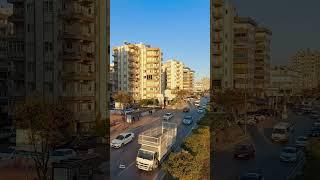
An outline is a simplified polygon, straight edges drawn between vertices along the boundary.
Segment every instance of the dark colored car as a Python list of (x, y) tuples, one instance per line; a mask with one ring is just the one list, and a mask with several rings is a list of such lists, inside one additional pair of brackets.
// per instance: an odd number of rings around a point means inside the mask
[(185, 108), (184, 107), (183, 112), (189, 112), (191, 110), (189, 108)]
[(317, 127), (313, 127), (309, 133), (309, 136), (312, 137), (319, 137), (320, 135), (320, 129)]
[(236, 145), (234, 148), (234, 158), (239, 159), (247, 159), (254, 158), (255, 156), (255, 150), (253, 146), (254, 145), (248, 144), (243, 144), (239, 145)]

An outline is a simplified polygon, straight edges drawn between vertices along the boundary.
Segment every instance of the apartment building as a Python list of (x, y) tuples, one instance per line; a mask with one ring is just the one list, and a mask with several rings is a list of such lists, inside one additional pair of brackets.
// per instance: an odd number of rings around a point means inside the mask
[(270, 85), (267, 91), (268, 96), (291, 96), (301, 92), (302, 88), (302, 78), (299, 72), (295, 70), (285, 66), (276, 66), (270, 69)]
[(205, 77), (203, 78), (202, 78), (194, 82), (194, 92), (201, 92), (208, 91), (210, 88), (210, 79), (206, 77)]
[(136, 102), (142, 99), (156, 99), (163, 95), (162, 94), (161, 74), (162, 69), (161, 65), (162, 61), (162, 53), (160, 48), (151, 47), (150, 45), (146, 45), (141, 43), (137, 44), (129, 43), (125, 42), (123, 46), (114, 47), (113, 50), (115, 77), (116, 90), (128, 92), (133, 98)]
[(184, 67), (183, 70), (183, 90), (185, 90), (189, 92), (193, 92), (194, 82), (194, 75), (195, 71), (192, 70), (188, 67)]
[(8, 17), (10, 16), (10, 12), (8, 9), (4, 8), (0, 8), (0, 117), (1, 121), (0, 123), (0, 127), (3, 126), (10, 125), (10, 122), (8, 118), (8, 80), (7, 82), (9, 69), (7, 56), (8, 44), (7, 37), (12, 35), (13, 31), (13, 24), (9, 22), (8, 21)]
[(234, 87), (233, 64), (233, 33), (234, 19), (235, 9), (229, 0), (212, 0), (211, 3), (211, 28), (210, 32), (211, 42), (211, 62), (211, 84), (212, 90), (222, 90), (232, 88)]
[(254, 85), (255, 59), (255, 48), (256, 44), (255, 37), (255, 32), (257, 24), (252, 18), (248, 17), (242, 17), (236, 16), (234, 19), (234, 34), (233, 63), (234, 87), (237, 89), (246, 89), (249, 91), (253, 91)]
[(261, 27), (257, 27), (256, 29), (255, 36), (256, 47), (255, 48), (255, 61), (254, 82), (254, 87), (257, 91), (255, 92), (261, 92), (269, 86), (270, 82), (270, 44), (272, 32), (269, 29)]
[(99, 115), (102, 119), (107, 119), (107, 105), (108, 101), (107, 96), (108, 86), (107, 81), (108, 77), (109, 49), (109, 31), (107, 31), (110, 23), (108, 12), (110, 7), (107, 1), (101, 0), (72, 1), (66, 0), (57, 1), (39, 0), (27, 0), (23, 1), (9, 0), (8, 2), (13, 4), (13, 14), (9, 19), (14, 25), (14, 35), (8, 39), (8, 58), (10, 63), (9, 82), (9, 101), (11, 107), (26, 97), (34, 95), (44, 97), (46, 101), (52, 102), (59, 101), (64, 103), (69, 109), (73, 111), (77, 122), (77, 128), (78, 132), (89, 131), (95, 126), (96, 117)]
[(163, 71), (165, 74), (164, 79), (165, 77), (165, 89), (174, 90), (182, 90), (183, 88), (183, 70), (185, 66), (184, 65), (181, 61), (171, 59), (171, 60), (166, 61), (163, 65)]
[(117, 84), (115, 82), (115, 74), (114, 63), (112, 63), (111, 65), (110, 63), (109, 74), (109, 78), (110, 90), (111, 94), (116, 92), (117, 87), (116, 86)]
[(305, 49), (307, 50), (300, 50), (297, 52), (295, 54), (291, 59), (291, 68), (296, 70), (301, 73), (302, 79), (302, 88), (305, 89), (311, 89), (319, 87), (320, 83), (320, 52), (318, 51), (313, 51), (309, 49)]

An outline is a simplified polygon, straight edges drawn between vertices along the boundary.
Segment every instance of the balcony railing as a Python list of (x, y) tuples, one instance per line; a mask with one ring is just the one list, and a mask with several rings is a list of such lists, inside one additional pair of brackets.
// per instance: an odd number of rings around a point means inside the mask
[(224, 0), (212, 0), (215, 2), (213, 2), (215, 7), (218, 7), (223, 6), (224, 2)]
[(79, 21), (86, 22), (91, 23), (89, 22), (94, 22), (95, 20), (94, 16), (87, 13), (82, 10), (70, 7), (70, 8), (65, 9), (60, 13), (61, 17), (69, 21)]
[(95, 73), (89, 72), (63, 72), (62, 71), (61, 76), (63, 79), (78, 80), (94, 80), (95, 78)]
[(217, 32), (221, 31), (223, 28), (223, 24), (221, 23), (214, 23), (213, 29)]

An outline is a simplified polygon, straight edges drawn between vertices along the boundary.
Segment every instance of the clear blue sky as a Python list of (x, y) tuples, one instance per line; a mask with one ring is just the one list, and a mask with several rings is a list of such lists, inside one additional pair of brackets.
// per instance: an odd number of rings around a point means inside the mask
[[(163, 53), (163, 60), (165, 61), (170, 58), (175, 58), (184, 62), (189, 67), (196, 71), (196, 77), (209, 76), (210, 68), (210, 15), (209, 0), (111, 0), (110, 7), (111, 22), (110, 27), (111, 39), (110, 41), (111, 47), (115, 46), (122, 45), (124, 41), (149, 44), (152, 46), (161, 48)], [(114, 59), (111, 55), (111, 61)]]

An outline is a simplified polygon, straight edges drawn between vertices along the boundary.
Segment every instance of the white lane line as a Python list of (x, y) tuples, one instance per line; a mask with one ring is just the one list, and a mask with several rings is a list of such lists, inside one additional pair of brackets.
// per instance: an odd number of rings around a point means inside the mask
[(126, 168), (120, 172), (117, 176), (121, 176), (121, 174), (122, 174), (127, 170), (133, 165), (134, 165), (135, 161), (134, 161), (130, 164), (128, 164), (130, 165), (126, 167), (128, 168)]

